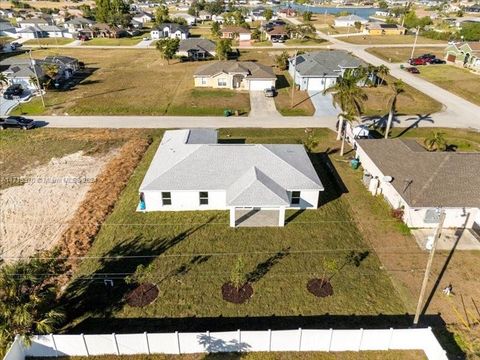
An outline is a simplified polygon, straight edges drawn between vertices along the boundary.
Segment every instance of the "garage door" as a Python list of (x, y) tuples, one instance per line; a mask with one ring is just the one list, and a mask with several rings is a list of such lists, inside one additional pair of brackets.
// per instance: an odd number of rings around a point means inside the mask
[(448, 54), (447, 61), (450, 62), (455, 62), (456, 60), (456, 56), (452, 54)]
[(274, 86), (274, 82), (269, 80), (267, 81), (261, 80), (263, 81), (257, 80), (259, 81), (250, 81), (250, 90), (255, 91), (262, 91), (273, 86)]

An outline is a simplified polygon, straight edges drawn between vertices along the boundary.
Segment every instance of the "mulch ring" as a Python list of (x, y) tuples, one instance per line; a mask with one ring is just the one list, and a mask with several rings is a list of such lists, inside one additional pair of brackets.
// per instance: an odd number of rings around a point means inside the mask
[(133, 307), (142, 307), (147, 305), (153, 302), (157, 297), (159, 293), (159, 289), (155, 284), (151, 283), (142, 283), (128, 294), (126, 297), (127, 304)]
[(310, 279), (307, 284), (307, 288), (309, 292), (318, 297), (325, 297), (332, 296), (333, 294), (333, 288), (330, 282), (326, 279), (322, 279), (314, 278), (315, 279)]
[(241, 304), (247, 301), (253, 294), (253, 289), (250, 283), (246, 283), (239, 288), (235, 287), (232, 283), (229, 282), (222, 285), (222, 295), (224, 300), (237, 304)]

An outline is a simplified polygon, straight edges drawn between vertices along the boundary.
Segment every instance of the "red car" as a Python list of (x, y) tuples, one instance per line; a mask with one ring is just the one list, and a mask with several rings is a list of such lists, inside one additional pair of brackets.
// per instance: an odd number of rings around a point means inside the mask
[(413, 74), (418, 74), (421, 72), (415, 67), (409, 67), (405, 69), (407, 70), (406, 71)]
[(412, 65), (416, 66), (421, 65), (425, 65), (429, 62), (428, 60), (430, 59), (420, 58), (414, 58), (409, 60), (409, 64)]

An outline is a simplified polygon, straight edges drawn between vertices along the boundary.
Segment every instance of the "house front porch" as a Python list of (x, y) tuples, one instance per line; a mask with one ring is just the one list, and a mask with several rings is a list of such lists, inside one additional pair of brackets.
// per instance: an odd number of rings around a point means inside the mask
[(285, 223), (285, 207), (272, 208), (250, 207), (230, 207), (230, 227), (283, 227)]

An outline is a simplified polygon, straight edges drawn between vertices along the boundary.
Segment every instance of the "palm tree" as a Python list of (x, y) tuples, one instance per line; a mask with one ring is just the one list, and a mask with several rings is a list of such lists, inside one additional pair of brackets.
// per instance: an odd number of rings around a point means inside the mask
[(3, 89), (3, 85), (7, 85), (8, 83), (8, 78), (4, 75), (6, 74), (0, 73), (0, 84)]
[(57, 76), (59, 72), (59, 68), (58, 65), (54, 64), (46, 64), (42, 66), (42, 69), (44, 73), (47, 78), (46, 84), (47, 86), (47, 88), (49, 88), (52, 82)]
[(381, 65), (376, 68), (376, 73), (377, 77), (380, 77), (382, 81), (381, 80), (380, 84), (387, 83), (386, 78), (389, 74), (390, 73), (390, 69), (385, 65)]
[[(363, 103), (369, 98), (358, 84), (362, 77), (362, 74), (357, 73), (350, 71), (346, 71), (343, 75), (339, 77), (335, 85), (327, 89), (323, 92), (324, 94), (331, 93), (333, 94), (333, 104), (336, 108), (340, 108), (345, 113), (359, 117), (361, 115)], [(337, 140), (341, 139), (343, 124), (343, 115), (339, 119), (339, 125), (337, 131)]]
[(444, 136), (444, 133), (436, 131), (432, 131), (427, 138), (424, 139), (424, 144), (426, 147), (428, 151), (445, 151), (447, 148), (447, 144), (446, 140)]
[(404, 88), (404, 84), (402, 80), (398, 80), (393, 83), (392, 88), (393, 91), (388, 103), (389, 105), (389, 112), (385, 133), (385, 139), (387, 139), (390, 130), (392, 125), (393, 119), (394, 114), (396, 110), (396, 106), (397, 100), (399, 95), (405, 92)]
[(356, 119), (354, 114), (344, 112), (338, 115), (339, 120), (342, 124), (341, 135), (342, 133), (342, 141), (341, 145), (340, 156), (344, 156), (344, 152), (346, 137), (346, 124), (348, 124), (352, 125), (352, 124), (355, 120)]

